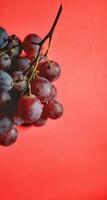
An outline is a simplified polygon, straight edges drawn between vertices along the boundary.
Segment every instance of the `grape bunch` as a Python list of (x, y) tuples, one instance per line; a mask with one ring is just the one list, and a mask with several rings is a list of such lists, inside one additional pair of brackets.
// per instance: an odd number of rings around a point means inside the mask
[[(49, 59), (48, 54), (53, 34), (55, 28), (62, 10), (62, 4), (59, 9), (58, 13), (52, 26), (48, 34), (42, 39), (37, 34), (31, 33), (26, 36), (22, 42), (20, 38), (15, 35), (8, 35), (7, 31), (2, 27), (0, 27), (0, 145), (4, 146), (8, 146), (16, 142), (18, 136), (18, 132), (16, 126), (21, 125), (33, 125), (39, 127), (45, 125), (48, 119), (57, 119), (61, 117), (63, 113), (63, 108), (62, 104), (58, 102), (57, 97), (57, 90), (53, 83), (55, 81), (60, 77), (61, 73), (61, 68), (59, 64), (55, 61)], [(48, 47), (44, 52), (44, 44), (48, 39)]]

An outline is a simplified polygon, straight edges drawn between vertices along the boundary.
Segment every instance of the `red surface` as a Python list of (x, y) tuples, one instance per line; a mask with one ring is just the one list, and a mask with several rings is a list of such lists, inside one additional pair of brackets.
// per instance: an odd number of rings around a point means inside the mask
[[(107, 0), (63, 0), (63, 13), (56, 29), (49, 57), (54, 59), (60, 63), (62, 67), (62, 76), (56, 83), (59, 94), (59, 100), (63, 103), (65, 112), (63, 117), (56, 121), (49, 120), (47, 126), (40, 128), (20, 128), (20, 136), (17, 143), (14, 146), (7, 148), (0, 147), (0, 199), (3, 200), (86, 200), (107, 200)], [(61, 2), (60, 0), (46, 0), (42, 1), (36, 0), (29, 1), (21, 0), (17, 1), (9, 0), (0, 0), (0, 24), (8, 29), (10, 34), (14, 32), (22, 38), (30, 32), (34, 32), (44, 36), (50, 28), (59, 6)]]

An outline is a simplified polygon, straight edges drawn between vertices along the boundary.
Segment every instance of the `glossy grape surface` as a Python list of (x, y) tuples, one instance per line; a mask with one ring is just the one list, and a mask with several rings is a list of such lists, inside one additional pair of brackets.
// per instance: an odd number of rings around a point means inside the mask
[(29, 95), (31, 96), (25, 95), (24, 95), (20, 97), (18, 101), (17, 109), (17, 113), (20, 118), (25, 122), (28, 123), (32, 123), (32, 122), (37, 120), (38, 119), (39, 119), (42, 114), (42, 105), (39, 99), (34, 95)]
[(17, 139), (18, 135), (18, 133), (17, 129), (15, 125), (14, 125), (9, 129), (10, 130), (1, 136), (0, 134), (0, 145), (5, 146), (9, 146), (15, 143)]
[[(35, 34), (31, 33), (32, 34), (27, 35), (24, 40), (23, 43), (24, 50), (26, 53), (29, 59), (30, 58), (31, 59), (35, 57), (36, 56), (38, 52), (39, 46), (39, 45), (35, 43), (37, 43), (41, 42), (41, 40), (40, 36), (39, 36)], [(33, 44), (34, 42), (35, 44)]]
[(47, 102), (51, 99), (52, 93), (52, 87), (50, 82), (46, 79), (42, 77), (38, 77), (34, 79), (33, 79), (31, 83), (32, 91), (32, 93), (36, 95), (41, 101), (43, 103)]
[(53, 61), (44, 61), (46, 62), (41, 62), (38, 66), (37, 70), (39, 71), (39, 76), (44, 77), (47, 79), (51, 82), (55, 81), (56, 80), (60, 77), (61, 72), (61, 68), (59, 64), (57, 62)]
[(6, 92), (12, 89), (13, 85), (13, 80), (11, 76), (6, 72), (2, 70), (0, 70), (0, 91), (6, 91)]
[(62, 104), (56, 101), (50, 101), (45, 107), (45, 112), (46, 112), (48, 117), (52, 119), (57, 119), (61, 117), (63, 113), (63, 108)]

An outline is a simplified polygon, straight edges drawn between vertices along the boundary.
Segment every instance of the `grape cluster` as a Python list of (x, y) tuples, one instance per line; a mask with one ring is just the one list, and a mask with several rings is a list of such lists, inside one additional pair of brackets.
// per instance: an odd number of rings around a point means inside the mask
[[(16, 141), (18, 136), (17, 125), (33, 125), (37, 127), (40, 127), (46, 124), (48, 118), (53, 119), (57, 119), (62, 116), (63, 112), (63, 108), (62, 104), (57, 101), (57, 90), (53, 83), (55, 81), (60, 77), (61, 72), (61, 68), (59, 64), (53, 60), (49, 60), (48, 55), (50, 44), (52, 37), (53, 31), (55, 27), (55, 22), (50, 31), (42, 40), (38, 35), (34, 34), (30, 34), (25, 37), (23, 42), (15, 35), (9, 36), (7, 32), (4, 28), (0, 27), (0, 145), (7, 146), (11, 145)], [(49, 44), (48, 48), (44, 54), (44, 44), (47, 39), (49, 39)], [(56, 18), (58, 20), (58, 14)]]

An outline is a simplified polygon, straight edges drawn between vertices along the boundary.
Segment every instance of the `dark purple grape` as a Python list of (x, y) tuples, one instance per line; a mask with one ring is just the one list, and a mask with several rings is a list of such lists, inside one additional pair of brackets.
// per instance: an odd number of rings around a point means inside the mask
[(8, 34), (4, 28), (2, 27), (0, 27), (0, 49), (5, 47), (7, 45), (8, 41)]
[[(15, 37), (11, 36), (9, 37), (8, 42), (7, 48), (10, 49), (9, 54), (12, 59), (16, 58), (17, 57), (21, 54), (22, 50), (22, 43), (20, 39), (15, 35), (13, 36)], [(11, 48), (15, 46), (18, 46), (14, 48)]]
[(17, 108), (17, 113), (20, 118), (26, 123), (33, 123), (31, 122), (35, 121), (40, 118), (40, 117), (42, 113), (42, 105), (39, 99), (34, 95), (29, 95), (31, 96), (25, 95), (24, 95), (20, 97), (18, 101)]
[(63, 113), (63, 108), (62, 104), (56, 101), (51, 101), (46, 105), (45, 106), (45, 111), (47, 115), (47, 117), (51, 118), (52, 119), (57, 119), (61, 117)]
[(31, 83), (32, 93), (36, 95), (41, 101), (42, 103), (46, 103), (47, 102), (51, 99), (52, 93), (52, 87), (50, 82), (46, 79), (42, 77), (38, 77), (34, 79), (33, 79)]
[(13, 86), (13, 82), (12, 78), (8, 73), (3, 71), (4, 70), (0, 70), (0, 92), (3, 91), (7, 92), (7, 91), (11, 90)]
[(30, 59), (34, 58), (37, 54), (38, 53), (39, 45), (34, 44), (32, 43), (37, 43), (41, 42), (41, 38), (37, 35), (32, 33), (28, 35), (27, 35), (24, 40), (23, 43), (23, 47), (25, 52)]
[(23, 73), (20, 71), (14, 71), (11, 75), (13, 79), (14, 84), (13, 85), (14, 88), (21, 92), (22, 91), (23, 91), (27, 84), (27, 81), (26, 77), (24, 77)]
[(13, 125), (13, 122), (6, 116), (4, 116), (0, 118), (0, 136), (8, 132)]
[(20, 71), (24, 73), (29, 67), (31, 62), (29, 58), (28, 60), (28, 58), (24, 56), (25, 57), (18, 57), (15, 61), (15, 66), (16, 70)]
[(38, 67), (37, 68), (37, 69), (39, 72), (39, 76), (44, 77), (47, 79), (51, 82), (52, 82), (58, 79), (61, 73), (61, 69), (59, 64), (57, 62), (53, 61), (48, 61), (44, 62), (39, 63)]
[(11, 97), (9, 93), (7, 92), (0, 92), (0, 108), (4, 108), (2, 107), (7, 106), (5, 105), (11, 101)]
[(0, 145), (5, 146), (9, 146), (15, 143), (17, 139), (18, 135), (18, 132), (15, 125), (14, 125), (7, 131), (9, 132), (4, 133), (6, 134), (0, 135)]
[(1, 56), (0, 59), (0, 69), (4, 70), (8, 70), (10, 68), (11, 64), (11, 59), (9, 55), (7, 54), (5, 54)]

